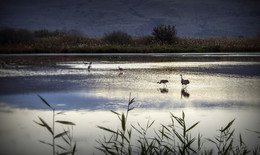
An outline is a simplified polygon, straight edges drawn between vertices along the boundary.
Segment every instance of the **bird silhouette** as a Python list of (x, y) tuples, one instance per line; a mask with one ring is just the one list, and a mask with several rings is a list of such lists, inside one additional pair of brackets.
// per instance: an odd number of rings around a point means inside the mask
[(180, 74), (181, 78), (181, 83), (182, 85), (186, 85), (190, 83), (189, 80), (185, 80), (182, 78), (182, 74)]
[(89, 72), (90, 70), (92, 66), (91, 67), (92, 63), (93, 62), (90, 62), (88, 68)]
[(156, 83), (160, 84), (162, 83), (167, 87), (166, 83), (170, 82), (167, 80), (159, 80), (161, 81)]
[(118, 67), (119, 71), (123, 71), (123, 67), (122, 69), (120, 66)]

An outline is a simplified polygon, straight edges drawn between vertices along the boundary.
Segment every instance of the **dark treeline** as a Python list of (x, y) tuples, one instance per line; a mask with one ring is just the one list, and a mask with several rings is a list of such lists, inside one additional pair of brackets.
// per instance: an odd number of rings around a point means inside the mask
[(3, 44), (13, 44), (26, 43), (30, 43), (34, 41), (34, 39), (39, 38), (53, 37), (62, 36), (74, 36), (80, 37), (81, 35), (81, 33), (76, 30), (72, 30), (66, 31), (58, 30), (52, 31), (45, 29), (35, 31), (31, 31), (24, 29), (17, 29), (6, 27), (8, 28), (1, 28), (0, 31), (0, 43)]
[[(13, 44), (26, 43), (30, 43), (34, 41), (34, 39), (40, 38), (57, 37), (73, 37), (74, 39), (79, 38), (84, 38), (84, 37), (79, 31), (75, 30), (64, 31), (60, 30), (51, 31), (46, 29), (39, 30), (35, 31), (31, 31), (24, 29), (5, 28), (1, 28), (0, 31), (0, 43), (3, 44)], [(159, 26), (155, 27), (153, 32), (152, 33), (153, 37), (150, 36), (145, 38), (148, 40), (144, 43), (151, 43), (156, 41), (158, 43), (164, 43), (173, 44), (176, 40), (176, 33), (175, 26), (157, 25)], [(133, 42), (133, 37), (125, 32), (121, 31), (112, 31), (112, 32), (104, 34), (103, 41), (110, 44), (127, 45), (132, 44)]]
[(134, 37), (123, 31), (114, 31), (105, 33), (103, 37), (89, 37), (76, 30), (71, 30), (67, 31), (57, 30), (52, 31), (44, 29), (35, 31), (31, 31), (24, 29), (0, 28), (0, 53), (24, 53), (55, 52), (59, 53), (61, 52), (68, 53), (66, 52), (89, 53), (105, 53), (110, 52), (114, 53), (118, 52), (147, 53), (151, 53), (155, 52), (158, 53), (162, 52), (166, 53), (187, 52), (260, 52), (260, 37), (250, 38), (239, 37), (237, 38), (184, 38), (178, 37), (176, 29), (174, 25), (165, 25), (161, 24), (154, 27), (154, 28), (149, 36)]

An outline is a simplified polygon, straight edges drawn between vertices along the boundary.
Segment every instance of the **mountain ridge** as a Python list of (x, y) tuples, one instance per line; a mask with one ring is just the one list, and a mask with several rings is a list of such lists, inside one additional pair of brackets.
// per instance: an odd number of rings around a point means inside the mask
[(153, 27), (159, 24), (165, 24), (176, 25), (177, 35), (181, 37), (239, 37), (237, 36), (253, 37), (260, 34), (260, 2), (253, 0), (248, 1), (240, 0), (188, 0), (109, 0), (90, 0), (86, 1), (82, 0), (78, 0), (74, 1), (66, 0), (61, 1), (57, 0), (50, 1), (40, 0), (36, 2), (31, 0), (10, 0), (6, 2), (1, 2), (0, 11), (0, 27), (24, 28), (32, 30), (45, 29), (53, 30), (58, 29), (66, 30), (75, 29), (89, 36), (95, 37), (102, 36), (106, 33), (116, 30), (122, 30), (134, 36), (140, 36), (151, 35)]

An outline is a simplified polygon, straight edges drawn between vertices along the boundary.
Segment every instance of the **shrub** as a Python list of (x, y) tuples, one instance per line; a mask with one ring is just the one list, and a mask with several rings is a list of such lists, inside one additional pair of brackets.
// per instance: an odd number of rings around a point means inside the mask
[(112, 44), (127, 45), (132, 43), (132, 41), (133, 41), (131, 36), (125, 32), (121, 31), (113, 31), (113, 32), (106, 34), (105, 33), (104, 40)]
[(169, 25), (166, 25), (162, 24), (160, 25), (159, 25), (155, 27), (154, 28), (152, 34), (155, 38), (156, 41), (160, 43), (164, 43), (171, 44), (175, 43), (175, 42), (177, 39), (176, 34), (177, 34), (174, 24), (173, 26)]
[(3, 44), (7, 44), (24, 43), (28, 43), (33, 40), (33, 35), (30, 31), (23, 29), (16, 30), (12, 28), (4, 28), (0, 30), (0, 43)]
[(65, 33), (59, 30), (51, 31), (44, 29), (40, 30), (34, 31), (34, 36), (38, 38), (50, 37), (55, 36), (60, 36), (65, 34)]

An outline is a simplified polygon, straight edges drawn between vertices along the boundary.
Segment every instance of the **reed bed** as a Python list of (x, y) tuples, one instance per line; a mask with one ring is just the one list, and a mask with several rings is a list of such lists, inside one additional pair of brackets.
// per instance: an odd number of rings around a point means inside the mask
[(157, 52), (157, 53), (161, 52), (165, 53), (169, 52), (173, 53), (178, 52), (260, 52), (260, 38), (178, 38), (174, 44), (160, 44), (154, 41), (152, 37), (135, 37), (131, 43), (132, 44), (122, 44), (110, 43), (102, 38), (92, 38), (80, 36), (52, 36), (50, 37), (36, 38), (28, 43), (2, 44), (0, 44), (0, 52), (3, 53), (50, 53), (48, 52), (55, 53), (53, 52), (60, 53), (72, 52), (82, 53), (117, 52), (149, 53)]
[[(192, 131), (200, 122), (195, 122), (188, 127), (185, 118), (185, 114), (183, 111), (181, 118), (170, 112), (170, 124), (162, 124), (159, 130), (154, 129), (154, 133), (153, 136), (147, 134), (152, 127), (155, 121), (147, 122), (146, 126), (142, 126), (137, 121), (137, 125), (127, 123), (129, 114), (135, 108), (134, 106), (135, 98), (131, 98), (131, 94), (130, 94), (125, 113), (124, 112), (120, 113), (110, 110), (117, 117), (122, 127), (112, 129), (102, 126), (97, 126), (101, 131), (108, 132), (110, 136), (95, 140), (97, 143), (96, 149), (97, 149), (105, 154), (114, 155), (129, 155), (133, 154), (150, 155), (185, 155), (189, 154), (213, 155), (211, 154), (227, 155), (231, 154), (236, 155), (242, 155), (251, 154), (256, 155), (260, 153), (260, 148), (257, 144), (256, 148), (250, 149), (243, 140), (243, 139), (240, 133), (239, 137), (235, 137), (235, 129), (231, 127), (235, 120), (235, 119), (232, 120), (223, 127), (217, 130), (218, 134), (211, 139), (202, 136), (202, 134), (195, 135)], [(53, 123), (52, 127), (46, 123), (43, 119), (39, 117), (40, 122), (34, 122), (46, 129), (52, 136), (51, 138), (52, 142), (39, 141), (44, 144), (51, 146), (53, 150), (53, 154), (76, 154), (76, 143), (73, 141), (72, 130), (67, 130), (55, 135), (55, 123), (59, 123), (65, 125), (75, 125), (73, 122), (56, 120), (55, 117), (63, 112), (56, 113), (55, 109), (44, 99), (40, 95), (39, 97), (53, 112)], [(55, 141), (60, 137), (68, 147), (59, 145)], [(216, 147), (211, 148), (203, 147), (207, 143), (211, 143)], [(255, 133), (259, 137), (260, 132), (256, 131), (250, 131)]]

